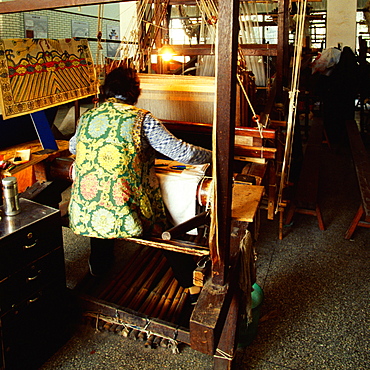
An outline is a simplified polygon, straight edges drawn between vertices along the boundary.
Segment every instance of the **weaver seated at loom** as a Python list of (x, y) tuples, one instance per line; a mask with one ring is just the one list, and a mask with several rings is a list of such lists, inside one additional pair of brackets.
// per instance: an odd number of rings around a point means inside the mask
[[(175, 160), (190, 164), (210, 163), (211, 159), (210, 151), (181, 141), (168, 132), (157, 119), (148, 112), (134, 106), (140, 93), (140, 83), (135, 71), (130, 68), (118, 67), (108, 74), (103, 89), (106, 101), (98, 107), (91, 110), (82, 115), (79, 121), (76, 134), (71, 140), (71, 152), (76, 154), (74, 182), (72, 188), (69, 210), (70, 228), (77, 234), (90, 237), (91, 251), (89, 262), (91, 273), (95, 275), (101, 275), (111, 266), (113, 255), (114, 239), (152, 235), (159, 235), (169, 227), (154, 165), (155, 151)], [(186, 254), (178, 255), (172, 251), (164, 251), (173, 268), (174, 272), (181, 285), (190, 289), (190, 293), (199, 293), (199, 288), (192, 286), (192, 271), (197, 267), (191, 255)]]
[[(134, 106), (140, 91), (139, 81), (134, 70), (125, 68), (117, 68), (108, 75), (103, 89), (107, 101), (82, 115), (79, 122), (76, 134), (71, 140), (71, 152), (76, 154), (74, 182), (72, 188), (69, 210), (70, 228), (77, 234), (90, 237), (91, 251), (89, 262), (92, 275), (102, 275), (112, 265), (114, 239), (140, 237), (140, 241), (156, 235), (160, 237), (162, 233), (170, 228), (162, 198), (164, 193), (167, 198), (172, 197), (169, 183), (174, 186), (177, 197), (183, 201), (187, 198), (185, 193), (189, 190), (194, 209), (188, 207), (193, 214), (189, 215), (182, 209), (180, 216), (172, 211), (171, 215), (174, 224), (183, 222), (195, 214), (195, 191), (207, 166), (196, 166), (211, 162), (211, 151), (181, 141), (168, 132), (150, 113)], [(186, 248), (165, 247), (162, 243), (161, 248), (170, 264), (177, 279), (184, 288), (189, 288), (191, 296), (199, 293), (199, 287), (193, 286), (193, 272), (197, 266), (191, 252), (177, 254)], [(164, 155), (182, 163), (191, 164), (192, 168), (181, 171), (182, 183), (187, 185), (180, 189), (177, 176), (166, 176), (166, 180), (163, 173), (156, 175), (155, 153), (154, 149)], [(244, 206), (234, 203), (236, 212), (242, 208), (245, 214)], [(164, 169), (157, 160), (157, 172)], [(169, 165), (171, 170), (179, 168)], [(152, 241), (147, 245), (155, 246)]]

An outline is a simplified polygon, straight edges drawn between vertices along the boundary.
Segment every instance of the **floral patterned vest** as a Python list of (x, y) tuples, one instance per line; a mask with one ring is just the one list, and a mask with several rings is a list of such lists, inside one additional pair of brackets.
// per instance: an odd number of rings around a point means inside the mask
[(154, 168), (155, 152), (148, 144), (144, 149), (141, 134), (143, 120), (147, 112), (130, 105), (123, 104), (114, 99), (110, 99), (97, 108), (92, 109), (81, 116), (77, 130), (77, 139), (75, 169), (75, 179), (73, 183), (69, 208), (70, 227), (76, 234), (99, 238), (122, 238), (152, 234), (159, 234), (168, 226), (158, 180)]

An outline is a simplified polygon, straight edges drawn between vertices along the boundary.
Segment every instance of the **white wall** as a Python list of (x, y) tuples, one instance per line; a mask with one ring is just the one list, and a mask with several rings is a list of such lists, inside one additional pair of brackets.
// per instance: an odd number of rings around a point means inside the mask
[[(95, 17), (99, 16), (98, 15), (98, 5), (88, 5), (86, 6), (62, 8), (60, 9), (67, 12), (68, 12), (85, 15), (89, 15)], [(119, 3), (111, 3), (113, 4), (107, 3), (109, 4), (103, 4), (103, 17), (106, 18), (112, 19), (119, 20)]]
[(136, 22), (137, 6), (137, 1), (127, 1), (129, 2), (125, 2), (119, 3), (120, 6), (119, 11), (120, 17), (121, 37), (122, 39), (125, 35), (127, 37), (133, 26)]
[(357, 0), (327, 0), (327, 29), (326, 48), (335, 47), (339, 45), (351, 47), (355, 52), (356, 44), (356, 18)]

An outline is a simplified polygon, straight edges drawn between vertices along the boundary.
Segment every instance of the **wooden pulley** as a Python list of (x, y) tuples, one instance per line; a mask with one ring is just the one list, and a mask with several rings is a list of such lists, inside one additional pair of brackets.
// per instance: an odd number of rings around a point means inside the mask
[(198, 203), (202, 206), (206, 206), (209, 202), (209, 199), (211, 190), (212, 178), (208, 177), (204, 177), (200, 182), (198, 185), (197, 191), (196, 195)]
[(56, 158), (50, 163), (49, 174), (52, 179), (60, 179), (69, 181), (73, 182), (72, 174), (74, 159), (70, 157), (59, 157), (61, 158)]
[(259, 115), (257, 115), (257, 114), (252, 117), (253, 122), (258, 123), (260, 120), (261, 119)]

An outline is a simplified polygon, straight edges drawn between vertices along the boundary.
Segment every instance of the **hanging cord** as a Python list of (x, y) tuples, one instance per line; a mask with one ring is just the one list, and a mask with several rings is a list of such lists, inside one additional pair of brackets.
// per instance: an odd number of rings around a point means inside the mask
[[(252, 5), (242, 2), (240, 5), (240, 11), (241, 15), (239, 16), (240, 34), (240, 39), (243, 44), (247, 44), (251, 43), (253, 44), (260, 43), (261, 35), (259, 34), (255, 34), (259, 31), (258, 14), (257, 9), (254, 3), (254, 8), (251, 10)], [(259, 86), (266, 86), (266, 77), (265, 73), (264, 64), (260, 62), (260, 57), (254, 56), (246, 56), (244, 57), (248, 65), (248, 66), (253, 72), (255, 76), (256, 80), (256, 84)], [(251, 21), (253, 17), (254, 21)]]
[(150, 64), (150, 57), (152, 49), (154, 48), (156, 37), (160, 29), (164, 29), (161, 24), (166, 15), (169, 0), (165, 0), (161, 5), (161, 9), (158, 14), (154, 14), (154, 0), (142, 0), (136, 5), (137, 7), (136, 16), (132, 16), (130, 21), (122, 38), (121, 43), (116, 55), (117, 58), (119, 51), (121, 54), (121, 59), (119, 63), (126, 63), (133, 67), (139, 71), (145, 69), (146, 66)]
[(263, 126), (260, 122), (259, 119), (260, 119), (259, 115), (257, 115), (250, 100), (248, 95), (242, 82), (240, 78), (239, 74), (237, 74), (237, 78), (238, 82), (247, 101), (249, 105), (253, 115), (252, 118), (256, 123), (258, 127), (261, 139), (262, 137), (263, 139), (263, 131), (262, 131), (264, 127)]
[[(98, 8), (98, 15), (97, 36), (97, 44), (96, 65), (96, 77), (98, 80), (99, 87), (102, 83), (101, 78), (103, 78), (102, 73), (104, 69), (104, 64), (105, 64), (103, 60), (102, 51), (103, 47), (102, 46), (102, 22), (104, 5), (99, 5)], [(94, 97), (92, 100), (94, 107), (98, 107), (97, 106), (99, 102), (99, 91)]]
[(216, 358), (224, 359), (231, 362), (234, 358), (236, 354), (236, 350), (233, 356), (218, 348), (216, 350), (216, 354), (213, 356)]

